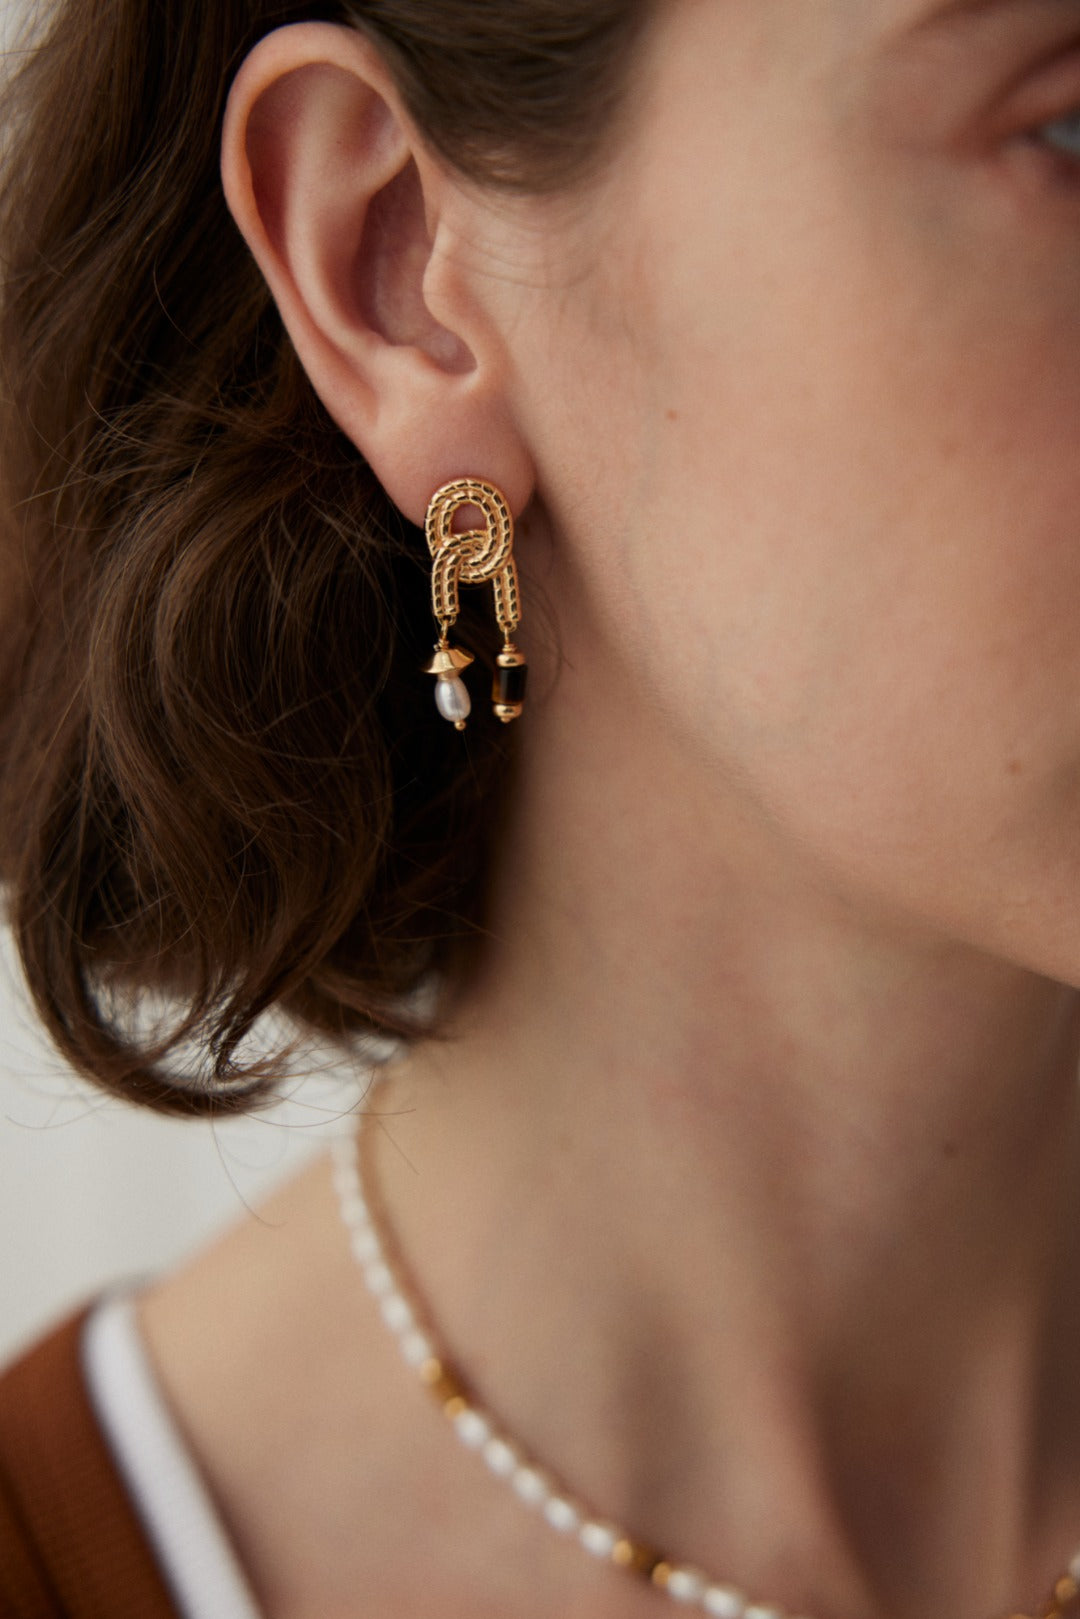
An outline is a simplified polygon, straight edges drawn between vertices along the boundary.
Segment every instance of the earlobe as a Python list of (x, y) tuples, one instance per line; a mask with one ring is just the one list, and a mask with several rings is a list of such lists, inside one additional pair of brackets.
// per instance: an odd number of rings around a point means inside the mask
[(283, 27), (259, 42), (244, 63), (231, 90), (223, 131), (222, 178), (230, 208), (267, 280), (299, 357), (329, 413), (365, 456), (391, 497), (411, 521), (421, 523), (432, 492), (453, 477), (478, 474), (498, 484), (519, 512), (532, 494), (531, 460), (519, 440), (471, 300), (457, 330), (429, 309), (424, 290), (437, 241), (441, 208), (454, 192), (454, 177), (425, 150), (401, 105), (392, 79), (371, 43), (353, 29), (320, 22)]

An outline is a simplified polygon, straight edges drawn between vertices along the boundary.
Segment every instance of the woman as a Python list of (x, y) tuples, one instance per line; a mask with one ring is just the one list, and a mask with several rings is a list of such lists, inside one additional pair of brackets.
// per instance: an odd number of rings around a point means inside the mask
[[(542, 1510), (531, 1512), (436, 1420), (355, 1266), (325, 1162), (207, 1254), (138, 1298), (136, 1344), (221, 1534), (236, 1565), (217, 1614), (647, 1618), (675, 1600), (715, 1614), (770, 1607), (832, 1619), (941, 1614), (1073, 1611), (1080, 1525), (1078, 997), (1080, 978), (1080, 457), (1080, 11), (1066, 0), (497, 0), (364, 0), (342, 7), (71, 2), (24, 82), (5, 202), (8, 563), (27, 626), (8, 622), (5, 843), (15, 919), (29, 976), (53, 1035), (81, 1069), (140, 1101), (193, 1111), (250, 1103), (273, 1073), (244, 1043), (268, 1007), (347, 1041), (374, 1031), (402, 1042), (366, 1111), (367, 1226), (346, 1159), (337, 1180), (370, 1281), (377, 1232), (431, 1341), (426, 1374), (460, 1430)], [(501, 726), (476, 681), (464, 732), (432, 704), (433, 642), (489, 664), (508, 642), (533, 670), (519, 719)], [(138, 1038), (124, 1009), (143, 985), (187, 997), (182, 1030)], [(431, 497), (461, 478), (490, 486), (492, 507)], [(514, 517), (519, 612), (507, 609), (509, 542), (496, 495)], [(468, 547), (489, 548), (488, 583), (463, 577)], [(175, 1073), (196, 1035), (203, 1066)]]

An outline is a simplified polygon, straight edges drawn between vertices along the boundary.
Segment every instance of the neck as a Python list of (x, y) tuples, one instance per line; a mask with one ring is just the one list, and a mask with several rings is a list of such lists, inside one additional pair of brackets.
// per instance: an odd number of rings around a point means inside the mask
[(852, 900), (681, 758), (658, 729), (590, 735), (591, 705), (569, 690), (534, 729), (493, 893), (489, 945), (445, 1041), (413, 1053), (377, 1106), (392, 1111), (377, 1162), (391, 1216), (449, 1345), (505, 1422), (585, 1496), (639, 1535), (797, 1609), (837, 1614), (953, 1608), (973, 1618), (1036, 1596), (1080, 1541), (1080, 1448), (1074, 1357), (1080, 1256), (1076, 1250), (1078, 1012), (1073, 991)]

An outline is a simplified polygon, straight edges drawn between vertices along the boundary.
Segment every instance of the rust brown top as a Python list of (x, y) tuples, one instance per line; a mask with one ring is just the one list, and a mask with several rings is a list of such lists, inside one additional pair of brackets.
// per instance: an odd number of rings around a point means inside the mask
[(87, 1310), (82, 1310), (62, 1323), (0, 1376), (0, 1619), (180, 1619), (95, 1416), (85, 1387), (80, 1356), (80, 1337)]

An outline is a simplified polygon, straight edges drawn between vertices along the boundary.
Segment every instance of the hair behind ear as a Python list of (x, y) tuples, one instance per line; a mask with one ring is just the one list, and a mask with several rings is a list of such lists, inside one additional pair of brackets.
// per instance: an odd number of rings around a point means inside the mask
[[(6, 566), (19, 577), (7, 601), (0, 750), (0, 844), (26, 976), (54, 1040), (77, 1067), (125, 1094), (183, 1111), (246, 1105), (263, 1092), (274, 1067), (238, 1068), (238, 1050), (259, 1015), (274, 1003), (337, 1036), (351, 1029), (418, 1033), (404, 1000), (424, 972), (469, 937), (506, 739), (478, 729), (465, 752), (435, 714), (421, 665), (432, 639), (424, 541), (402, 523), (360, 457), (319, 405), (284, 334), (266, 288), (224, 209), (213, 152), (195, 129), (216, 126), (225, 84), (225, 37), (212, 7), (175, 35), (193, 58), (173, 60), (159, 118), (150, 116), (147, 49), (128, 35), (86, 43), (85, 72), (99, 74), (98, 96), (68, 100), (72, 52), (84, 49), (83, 0), (20, 80), (29, 166), (9, 170), (3, 212), (10, 276), (1, 343), (11, 400), (4, 417)], [(108, 1013), (107, 986), (160, 984), (186, 1007), (169, 1035), (142, 1043)], [(169, 1079), (169, 1053), (193, 1036), (207, 1055), (195, 1086)], [(116, 77), (134, 90), (126, 132), (105, 97)], [(138, 132), (157, 132), (158, 148), (133, 168)]]
[[(464, 739), (440, 721), (419, 666), (431, 649), (427, 562), (423, 538), (400, 521), (367, 467), (315, 398), (221, 195), (216, 152), (227, 88), (242, 57), (275, 24), (318, 17), (355, 21), (385, 43), (416, 116), (446, 150), (509, 181), (582, 155), (597, 86), (619, 78), (610, 46), (641, 7), (609, 0), (446, 0), (282, 5), (281, 0), (59, 0), (46, 37), (5, 90), (0, 119), (8, 135), (0, 193), (4, 288), (0, 325), (0, 613), (0, 864), (28, 983), (55, 1042), (75, 1067), (134, 1100), (179, 1111), (226, 1110), (265, 1096), (275, 1065), (244, 1062), (244, 1036), (271, 1005), (321, 1029), (426, 1032), (404, 999), (430, 967), (462, 964), (481, 931), (486, 860), (500, 817), (510, 732), (479, 725)], [(176, 1029), (143, 1039), (116, 1010), (147, 985), (181, 997)], [(206, 1059), (194, 1082), (171, 1068), (184, 1038), (197, 1038)], [(471, 639), (479, 654), (491, 644), (485, 607), (467, 605), (481, 620)]]

